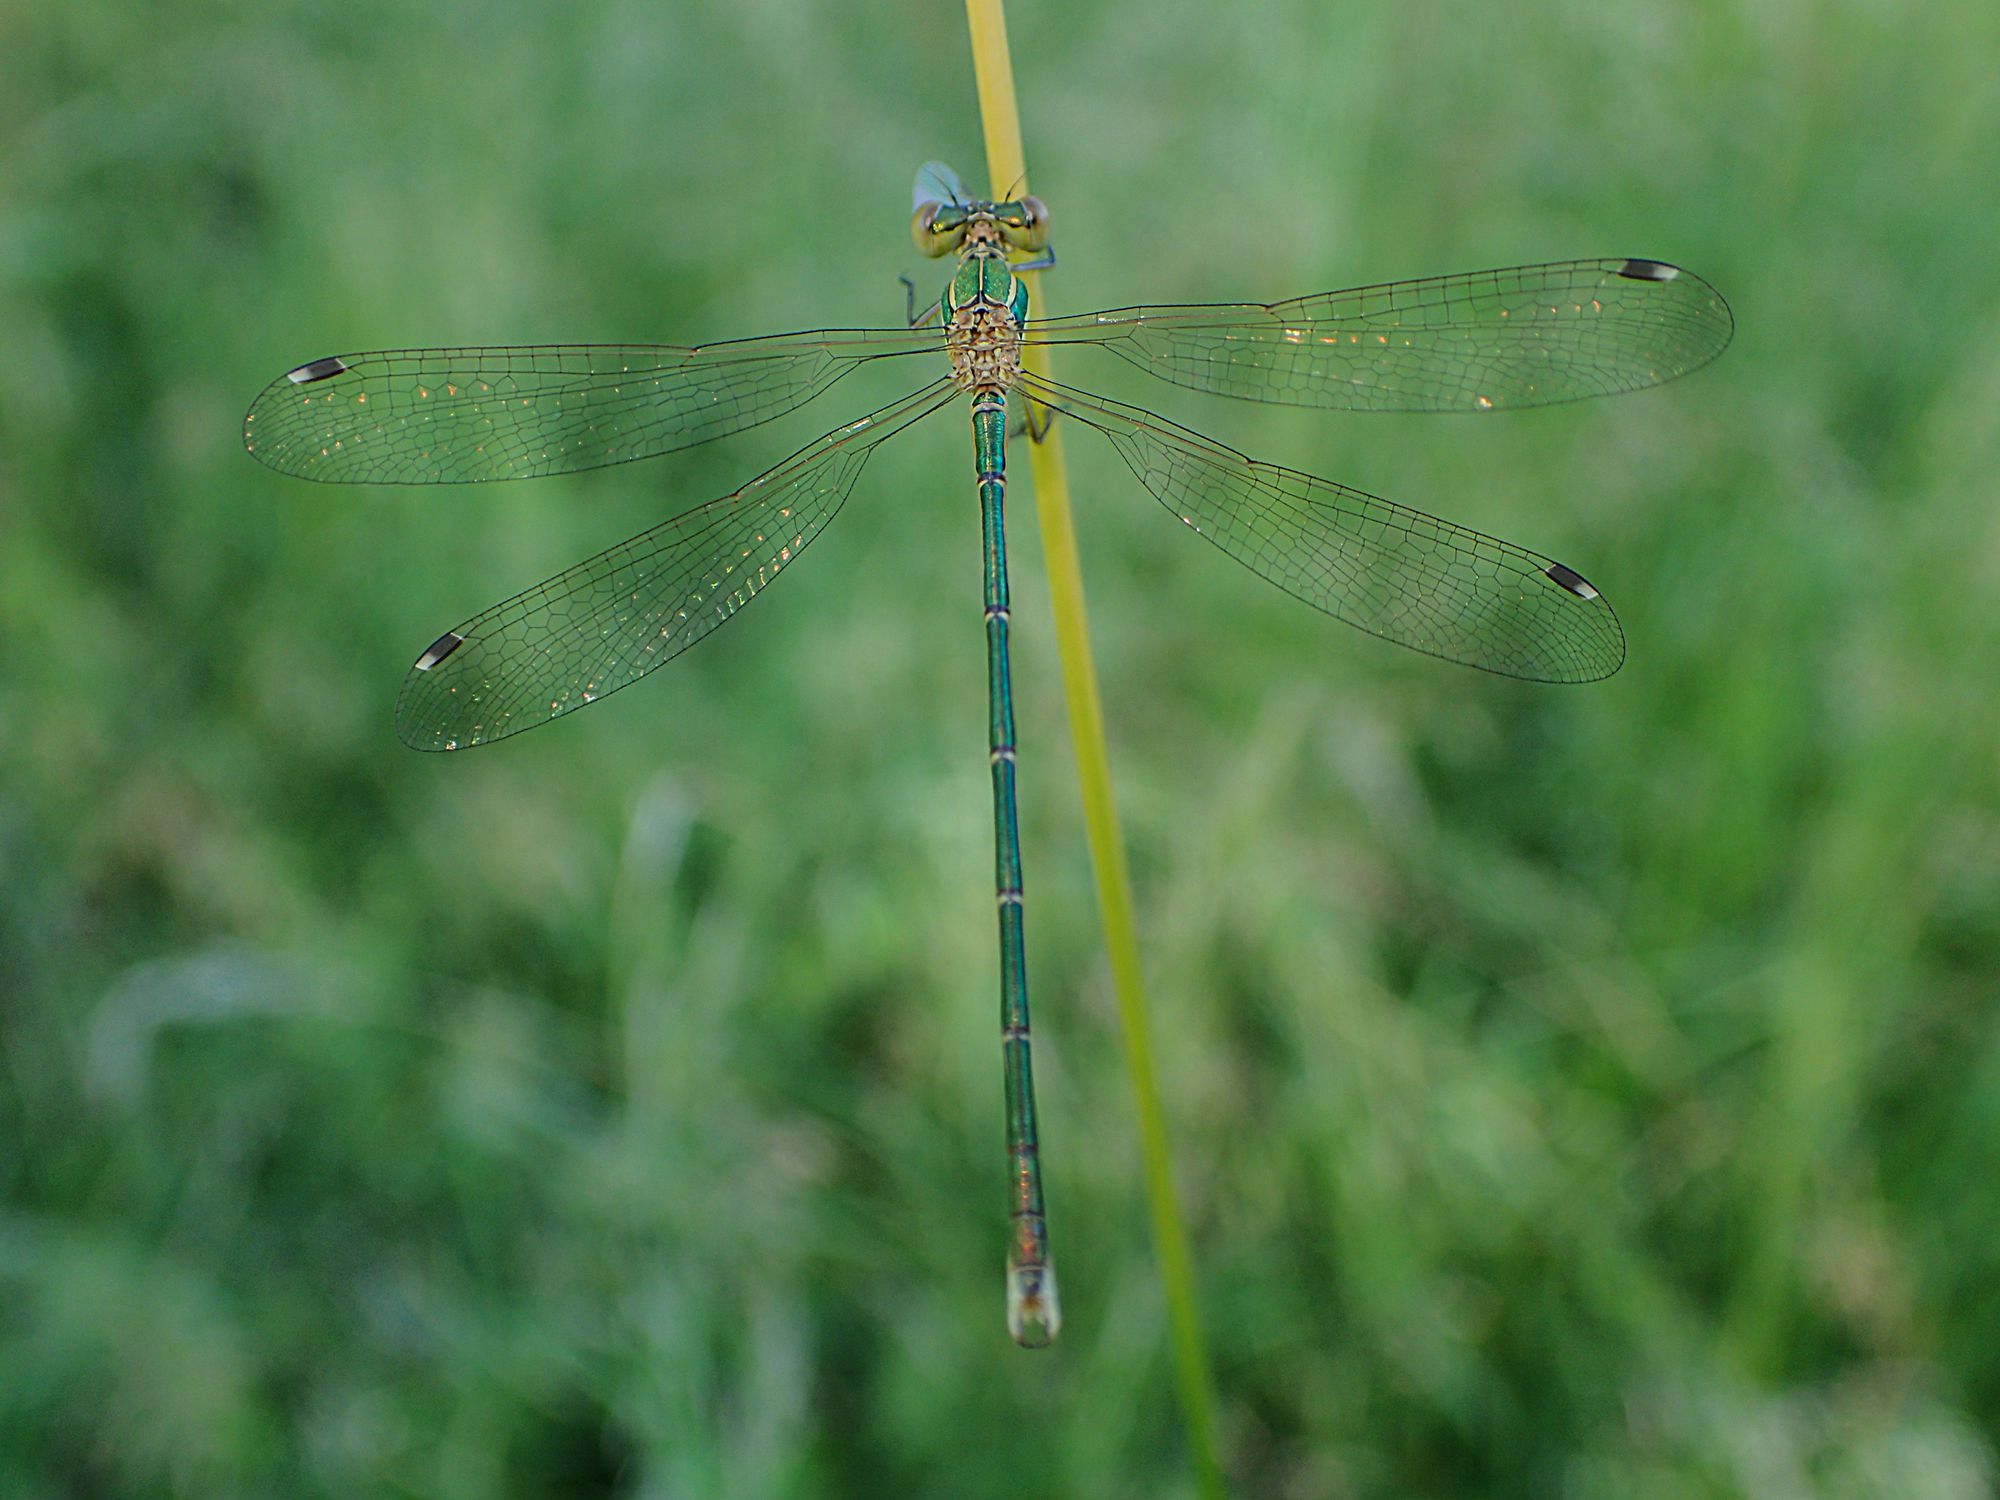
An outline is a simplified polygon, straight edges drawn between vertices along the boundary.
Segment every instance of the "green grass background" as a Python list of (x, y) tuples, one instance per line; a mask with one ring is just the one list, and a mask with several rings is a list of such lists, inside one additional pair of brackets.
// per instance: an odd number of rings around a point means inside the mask
[[(784, 423), (646, 466), (479, 490), (328, 490), (278, 478), (240, 453), (239, 413), (272, 374), (331, 350), (429, 343), (682, 340), (895, 320), (901, 303), (911, 170), (934, 154), (983, 179), (963, 16), (953, 3), (20, 4), (0, 18), (0, 1493), (11, 1496), (1169, 1496), (1190, 1492), (1025, 480), (1014, 563), (1030, 947), (1051, 1208), (1069, 1324), (1052, 1352), (1014, 1350), (1000, 1320), (1003, 1183), (977, 529), (966, 436), (942, 419), (880, 454), (840, 522), (749, 616), (639, 689), (553, 728), (468, 757), (412, 756), (389, 730), (400, 674), (438, 630), (587, 553), (736, 484), (894, 389), (854, 381)], [(1434, 510), (1571, 561), (1617, 603), (1632, 645), (1624, 673), (1587, 690), (1522, 687), (1393, 650), (1307, 611), (1170, 525), (1107, 449), (1071, 438), (1085, 567), (1232, 1487), (1271, 1497), (1978, 1497), (2000, 1483), (2000, 505), (2000, 7), (1957, 3), (1171, 3), (1017, 0), (1010, 17), (1035, 186), (1056, 214), (1055, 307), (1255, 297), (1573, 255), (1649, 255), (1693, 266), (1732, 299), (1740, 333), (1719, 365), (1663, 392), (1494, 420), (1323, 416), (1199, 398), (1078, 351), (1061, 372), (1263, 455)]]

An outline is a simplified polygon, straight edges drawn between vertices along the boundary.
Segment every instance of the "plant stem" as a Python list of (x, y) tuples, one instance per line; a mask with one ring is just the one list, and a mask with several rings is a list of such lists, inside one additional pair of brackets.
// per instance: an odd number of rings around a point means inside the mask
[[(1178, 1208), (1167, 1125), (1158, 1087), (1127, 864), (1115, 807), (1102, 710), (1089, 640), (1084, 591), (1058, 422), (1029, 451), (1060, 665), (1078, 769), (1086, 831), (1134, 1099), (1148, 1201), (1172, 1339), (1177, 1381), (1198, 1493), (1209, 1498), (1224, 1494), (1215, 1443), (1213, 1405), (1186, 1232)], [(1029, 192), (1001, 0), (967, 0), (967, 11), (992, 190), (996, 198)], [(1030, 345), (1023, 348), (1023, 368), (1046, 379), (1051, 374), (1048, 345)], [(1043, 316), (1049, 312), (1038, 277), (1035, 292)]]

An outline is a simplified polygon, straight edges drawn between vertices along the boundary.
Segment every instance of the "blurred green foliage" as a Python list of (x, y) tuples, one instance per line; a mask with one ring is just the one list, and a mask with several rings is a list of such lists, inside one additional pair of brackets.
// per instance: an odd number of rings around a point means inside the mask
[[(955, 5), (19, 3), (0, 20), (0, 1492), (10, 1496), (1167, 1496), (1187, 1492), (1118, 1046), (1098, 944), (1032, 525), (1017, 524), (1017, 682), (1047, 1171), (1069, 1323), (1058, 1349), (1025, 1355), (1001, 1331), (1002, 1159), (975, 506), (965, 436), (934, 423), (880, 455), (840, 523), (748, 618), (616, 703), (476, 756), (417, 758), (388, 729), (400, 673), (442, 626), (666, 514), (729, 489), (875, 397), (858, 378), (787, 423), (667, 460), (563, 481), (451, 492), (328, 490), (277, 479), (238, 451), (238, 413), (271, 374), (330, 350), (427, 343), (694, 340), (895, 318), (912, 167), (936, 154), (979, 176), (969, 63)], [(1064, 371), (1254, 452), (1429, 508), (1575, 562), (1621, 609), (1632, 661), (1603, 687), (1537, 690), (1399, 653), (1304, 610), (1168, 525), (1110, 454), (1074, 439), (1085, 559), (1232, 1479), (1254, 1496), (1967, 1497), (1992, 1492), (2000, 1405), (2000, 697), (2000, 282), (2000, 7), (1835, 3), (1197, 5), (1017, 0), (1011, 20), (1036, 188), (1057, 215), (1056, 306), (1255, 297), (1578, 254), (1656, 255), (1693, 266), (1732, 298), (1740, 336), (1720, 365), (1664, 392), (1505, 419), (1320, 418), (1145, 388), (1078, 355)]]

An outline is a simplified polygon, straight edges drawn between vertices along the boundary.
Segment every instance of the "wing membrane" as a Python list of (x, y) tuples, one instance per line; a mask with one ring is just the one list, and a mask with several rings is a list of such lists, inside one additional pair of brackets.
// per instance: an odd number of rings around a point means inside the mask
[(310, 362), (273, 380), (244, 418), (244, 445), (258, 460), (284, 473), (327, 482), (388, 483), (461, 483), (567, 473), (655, 456), (767, 421), (817, 396), (864, 360), (942, 350), (938, 330), (823, 330), (690, 347), (662, 345), (412, 349), (332, 356)]
[(1524, 548), (1326, 480), (1257, 461), (1145, 412), (1029, 376), (1024, 382), (1039, 399), (1104, 434), (1146, 488), (1182, 522), (1248, 568), (1314, 607), (1371, 634), (1424, 653), (1518, 679), (1584, 683), (1612, 675), (1624, 659), (1624, 635), (1608, 602), (1576, 571)]
[(751, 601), (813, 540), (838, 511), (875, 445), (947, 403), (957, 393), (945, 379), (867, 417), (833, 431), (733, 494), (686, 512), (493, 607), (439, 638), (419, 658), (406, 677), (396, 710), (397, 735), (414, 749), (453, 750), (486, 743), (547, 722), (630, 684), (713, 631)]
[(1198, 390), (1267, 402), (1354, 411), (1477, 411), (1546, 405), (1635, 390), (1673, 380), (1715, 359), (1733, 336), (1733, 318), (1722, 296), (1695, 274), (1657, 261), (1610, 258), (1457, 274), (1313, 295), (1272, 304), (1137, 307), (1030, 322), (1027, 337), (1042, 343), (1097, 343), (1162, 379)]

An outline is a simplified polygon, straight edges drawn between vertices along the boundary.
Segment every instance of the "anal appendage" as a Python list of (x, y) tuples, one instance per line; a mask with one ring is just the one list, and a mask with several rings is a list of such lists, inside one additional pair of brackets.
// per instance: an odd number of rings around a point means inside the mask
[(1061, 1316), (1055, 1273), (1052, 1265), (1026, 1266), (1009, 1264), (1007, 1275), (1007, 1323), (1010, 1334), (1017, 1344), (1031, 1348), (1043, 1347), (1053, 1342), (1060, 1330)]

